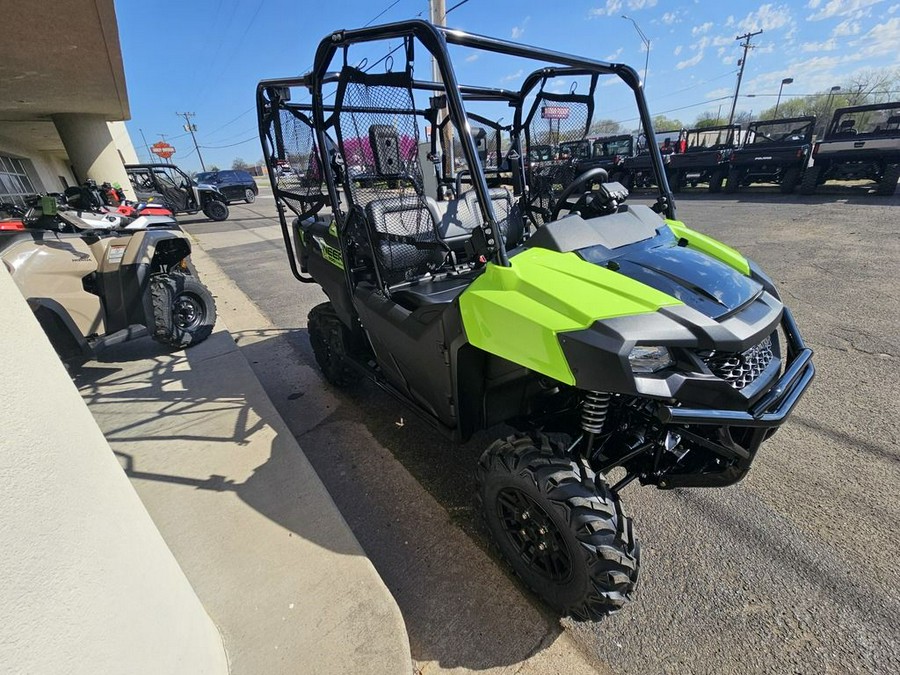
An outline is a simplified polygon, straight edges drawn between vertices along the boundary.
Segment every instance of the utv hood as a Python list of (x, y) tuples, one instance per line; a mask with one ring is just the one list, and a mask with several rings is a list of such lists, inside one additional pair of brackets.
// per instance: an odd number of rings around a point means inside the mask
[(688, 247), (685, 239), (676, 240), (672, 233), (664, 231), (652, 239), (615, 249), (609, 249), (601, 245), (578, 251), (579, 255), (586, 261), (604, 266), (672, 297), (713, 319), (718, 319), (738, 310), (760, 295), (764, 288), (759, 283), (706, 253)]

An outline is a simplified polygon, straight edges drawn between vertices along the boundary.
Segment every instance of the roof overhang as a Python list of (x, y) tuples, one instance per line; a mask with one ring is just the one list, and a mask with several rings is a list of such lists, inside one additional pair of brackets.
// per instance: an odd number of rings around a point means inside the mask
[(111, 121), (130, 119), (130, 114), (115, 11), (113, 0), (44, 0), (39, 3), (14, 2), (4, 3), (3, 16), (5, 25), (14, 30), (5, 31), (3, 57), (0, 61), (0, 121), (25, 121), (48, 120), (51, 115), (59, 113), (79, 113), (100, 115)]

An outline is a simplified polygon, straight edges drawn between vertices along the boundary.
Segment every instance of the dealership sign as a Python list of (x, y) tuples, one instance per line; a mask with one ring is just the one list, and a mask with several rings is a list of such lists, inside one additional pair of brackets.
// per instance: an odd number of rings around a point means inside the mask
[(543, 119), (557, 120), (566, 119), (569, 117), (570, 109), (566, 106), (544, 106), (541, 110), (541, 115)]
[(150, 152), (164, 159), (168, 159), (175, 154), (175, 148), (166, 142), (157, 142), (150, 147)]

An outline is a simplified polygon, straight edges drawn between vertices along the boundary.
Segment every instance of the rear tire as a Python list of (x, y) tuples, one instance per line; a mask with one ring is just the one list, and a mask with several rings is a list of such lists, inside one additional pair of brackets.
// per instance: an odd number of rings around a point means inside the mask
[(684, 178), (682, 172), (679, 170), (672, 170), (668, 176), (668, 180), (670, 188), (673, 193), (677, 193), (681, 192), (684, 182)]
[(780, 185), (780, 190), (782, 194), (792, 194), (794, 191), (800, 179), (800, 167), (792, 166), (785, 171)]
[(481, 457), (477, 469), (478, 495), (487, 526), (502, 554), (525, 585), (556, 610), (579, 620), (598, 620), (620, 609), (630, 597), (638, 578), (640, 549), (633, 535), (631, 519), (624, 514), (617, 496), (612, 492), (603, 478), (586, 469), (583, 479), (578, 465), (566, 456), (561, 446), (551, 444), (546, 436), (518, 434), (492, 444)]
[(227, 204), (216, 199), (217, 200), (209, 200), (203, 207), (203, 213), (210, 219), (214, 221), (223, 221), (227, 219), (229, 215), (229, 210)]
[(733, 168), (729, 170), (727, 180), (724, 187), (724, 193), (734, 193), (738, 192), (743, 175), (743, 172), (739, 169)]
[(877, 195), (890, 196), (895, 193), (900, 175), (900, 164), (888, 164), (885, 169), (883, 176), (877, 187), (876, 192)]
[(709, 182), (709, 187), (708, 191), (711, 193), (717, 193), (721, 192), (723, 183), (725, 179), (725, 171), (722, 169), (716, 169), (711, 175)]
[(150, 326), (154, 340), (175, 348), (183, 348), (197, 344), (207, 339), (213, 330), (217, 316), (215, 302), (209, 290), (194, 277), (181, 274), (158, 274), (151, 279), (150, 290), (153, 309), (153, 326)]
[(362, 378), (360, 374), (349, 362), (353, 341), (349, 330), (338, 317), (331, 303), (327, 302), (313, 307), (308, 316), (308, 334), (315, 358), (326, 380), (334, 386), (345, 388), (358, 383)]
[(821, 171), (821, 167), (813, 166), (809, 166), (804, 173), (799, 190), (800, 195), (811, 195), (815, 194), (816, 188), (819, 183), (819, 175)]
[(256, 194), (253, 189), (247, 188), (245, 191), (245, 201), (247, 204), (251, 204), (255, 202), (256, 198)]

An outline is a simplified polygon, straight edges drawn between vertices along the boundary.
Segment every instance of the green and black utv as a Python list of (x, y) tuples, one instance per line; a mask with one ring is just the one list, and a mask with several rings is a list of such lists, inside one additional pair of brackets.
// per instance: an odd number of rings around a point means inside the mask
[[(615, 78), (636, 106), (647, 138), (654, 134), (638, 75), (628, 65), (607, 63), (411, 21), (331, 33), (320, 42), (312, 70), (303, 77), (262, 81), (257, 90), (260, 132), (292, 271), (300, 281), (320, 284), (330, 301), (311, 310), (307, 331), (326, 381), (345, 388), (367, 378), (460, 442), (487, 428), (502, 436), (487, 448), (476, 467), (479, 497), (488, 530), (521, 581), (557, 610), (580, 619), (597, 619), (622, 607), (637, 583), (640, 549), (620, 500), (621, 490), (634, 481), (662, 489), (732, 485), (746, 475), (762, 443), (784, 422), (814, 377), (812, 354), (769, 277), (737, 251), (678, 222), (659, 147), (650, 148), (658, 194), (640, 205), (603, 170), (536, 172), (525, 164), (536, 148), (588, 137), (604, 78)], [(535, 63), (516, 91), (459, 82), (450, 55), (468, 49)], [(503, 158), (488, 183), (472, 130), (473, 119), (499, 107), (512, 124), (504, 127)], [(287, 181), (273, 169), (286, 159), (306, 167), (304, 182)], [(431, 58), (440, 77), (432, 79)]]

